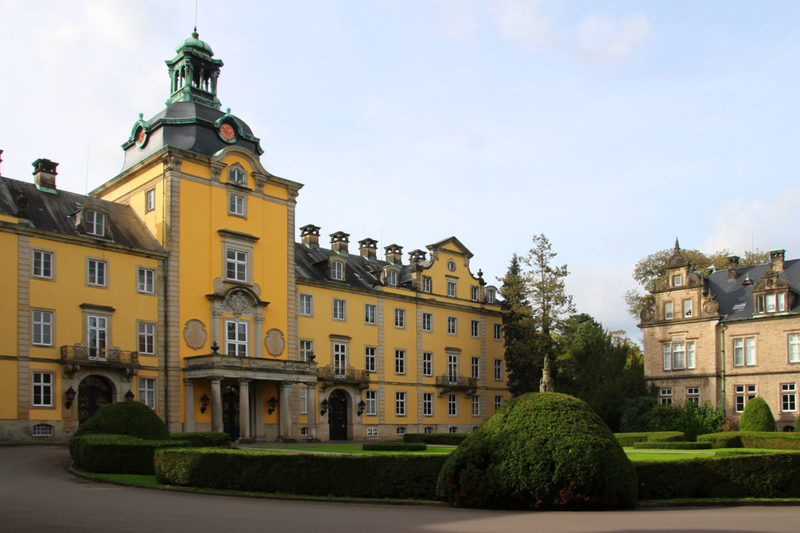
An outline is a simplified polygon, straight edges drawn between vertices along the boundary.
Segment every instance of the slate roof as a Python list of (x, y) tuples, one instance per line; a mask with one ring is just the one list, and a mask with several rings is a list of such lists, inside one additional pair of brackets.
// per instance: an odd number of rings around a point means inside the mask
[[(353, 287), (359, 289), (371, 289), (381, 284), (380, 277), (383, 269), (391, 263), (381, 260), (368, 260), (360, 255), (346, 254), (341, 254), (329, 249), (319, 248), (311, 248), (301, 243), (295, 243), (295, 260), (296, 276), (299, 278)], [(328, 276), (328, 261), (333, 255), (345, 263), (345, 280), (341, 281), (330, 280)], [(410, 265), (398, 265), (401, 269), (398, 286), (402, 288), (411, 288), (411, 274)]]
[[(725, 315), (725, 320), (744, 320), (753, 318), (754, 307), (753, 288), (760, 280), (769, 267), (769, 263), (752, 267), (740, 267), (736, 269), (737, 277), (733, 280), (728, 281), (728, 269), (722, 269), (707, 276), (708, 287), (718, 303), (720, 315)], [(784, 261), (784, 271), (779, 273), (779, 277), (789, 283), (791, 291), (800, 297), (800, 259)], [(800, 298), (796, 298), (789, 312), (794, 313), (800, 312)], [(748, 277), (752, 284), (744, 284)]]
[[(59, 189), (55, 194), (38, 190), (35, 184), (11, 179), (6, 177), (0, 177), (0, 214), (22, 218), (21, 224), (28, 222), (30, 227), (47, 232), (80, 237), (102, 243), (112, 243), (129, 248), (161, 253), (166, 252), (137, 216), (130, 206), (94, 198)], [(100, 208), (107, 216), (109, 238), (93, 237), (80, 232), (76, 224), (76, 215), (82, 208), (93, 206)], [(25, 198), (21, 203), (19, 198)]]

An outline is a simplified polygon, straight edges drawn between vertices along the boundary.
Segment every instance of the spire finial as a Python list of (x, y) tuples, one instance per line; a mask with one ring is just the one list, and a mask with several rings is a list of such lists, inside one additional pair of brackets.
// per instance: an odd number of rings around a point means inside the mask
[(674, 248), (676, 252), (680, 250), (679, 241), (677, 236), (675, 240), (675, 244)]
[(191, 34), (194, 39), (198, 39), (199, 35), (198, 31), (197, 33), (197, 28), (195, 25), (192, 33), (193, 34)]

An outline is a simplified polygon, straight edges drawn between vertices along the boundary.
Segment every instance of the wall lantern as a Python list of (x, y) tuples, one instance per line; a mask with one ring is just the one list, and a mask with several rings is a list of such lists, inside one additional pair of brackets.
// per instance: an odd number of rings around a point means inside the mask
[(358, 403), (358, 407), (357, 414), (359, 417), (364, 411), (366, 405), (363, 399)]
[(321, 403), (321, 407), (320, 416), (325, 416), (326, 413), (328, 409), (329, 403), (327, 399), (324, 399)]
[(268, 414), (272, 414), (275, 410), (278, 403), (277, 399), (273, 396), (268, 400), (269, 409), (268, 410)]
[(133, 401), (134, 397), (134, 395), (130, 389), (125, 395), (124, 398), (125, 396), (126, 401)]
[(313, 363), (314, 362), (316, 357), (313, 351), (307, 355), (307, 359), (309, 363)]
[(200, 411), (201, 414), (206, 412), (208, 406), (210, 402), (210, 398), (205, 394), (204, 393), (200, 399), (201, 406)]
[(70, 408), (76, 396), (76, 391), (70, 386), (65, 392), (65, 397), (66, 399), (65, 404), (65, 408), (68, 409)]

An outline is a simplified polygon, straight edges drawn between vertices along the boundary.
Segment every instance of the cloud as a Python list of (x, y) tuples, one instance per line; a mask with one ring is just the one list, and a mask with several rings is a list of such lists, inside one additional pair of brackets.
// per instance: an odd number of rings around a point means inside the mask
[(587, 17), (578, 26), (578, 52), (588, 59), (603, 62), (617, 62), (629, 57), (639, 44), (651, 34), (651, 26), (645, 14), (633, 14), (621, 20), (615, 20), (607, 16), (593, 15)]
[(520, 46), (530, 52), (557, 45), (558, 41), (550, 18), (542, 13), (539, 2), (531, 0), (504, 0), (490, 3), (489, 9), (504, 39)]
[(445, 35), (449, 38), (456, 41), (466, 41), (470, 39), (474, 36), (477, 26), (477, 21), (474, 6), (462, 0), (437, 0), (436, 5), (437, 10), (441, 18)]

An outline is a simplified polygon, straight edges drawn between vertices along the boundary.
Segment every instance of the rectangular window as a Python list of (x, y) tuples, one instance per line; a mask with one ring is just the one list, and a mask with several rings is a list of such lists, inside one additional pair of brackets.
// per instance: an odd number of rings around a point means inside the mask
[(662, 348), (663, 350), (663, 370), (667, 371), (671, 370), (672, 366), (671, 355), (671, 344), (664, 344)]
[(458, 412), (457, 398), (456, 394), (448, 394), (448, 416), (457, 416)]
[(754, 398), (757, 394), (757, 390), (756, 385), (753, 384), (749, 385), (735, 385), (734, 396), (735, 411), (739, 413), (743, 412), (748, 401)]
[(33, 382), (33, 392), (32, 405), (35, 407), (51, 407), (53, 404), (53, 374), (48, 372), (32, 372)]
[(496, 300), (496, 293), (495, 289), (491, 288), (488, 288), (486, 292), (486, 299), (487, 303), (494, 304)]
[(423, 432), (425, 434), (432, 434), (433, 432), (433, 427), (431, 426), (425, 426)]
[(432, 291), (432, 278), (428, 276), (423, 276), (422, 281), (422, 292), (429, 293), (433, 292)]
[(781, 412), (794, 412), (797, 410), (796, 405), (796, 383), (785, 383), (781, 385)]
[(776, 294), (766, 294), (765, 297), (765, 311), (768, 313), (772, 313), (776, 312), (777, 308), (777, 301)]
[(788, 361), (791, 363), (796, 363), (800, 362), (800, 334), (795, 333), (793, 334), (789, 334), (787, 338), (788, 346)]
[(155, 210), (155, 189), (148, 189), (145, 193), (145, 213)]
[(423, 352), (423, 375), (428, 376), (433, 376), (433, 352)]
[(226, 354), (231, 356), (244, 357), (248, 357), (248, 323), (244, 321), (229, 320), (225, 320), (225, 324)]
[(664, 318), (665, 320), (669, 320), (673, 319), (673, 302), (665, 302), (664, 305)]
[(406, 416), (406, 392), (395, 392), (395, 410), (397, 416)]
[(376, 305), (367, 303), (364, 306), (364, 320), (365, 324), (376, 324)]
[(92, 210), (85, 210), (85, 229), (87, 234), (98, 236), (105, 236), (105, 214)]
[(457, 333), (457, 318), (452, 316), (448, 316), (447, 319), (447, 333), (450, 335), (456, 335)]
[(454, 353), (447, 353), (447, 372), (448, 380), (452, 383), (458, 383), (458, 355)]
[(422, 330), (426, 332), (432, 332), (433, 317), (432, 313), (424, 312), (422, 314)]
[(679, 287), (683, 285), (683, 279), (682, 275), (678, 274), (679, 275), (673, 275), (672, 278), (672, 283), (673, 287)]
[(471, 377), (475, 379), (479, 379), (480, 375), (480, 357), (471, 357)]
[(447, 296), (450, 297), (456, 297), (456, 281), (451, 280), (447, 280)]
[(405, 310), (396, 308), (394, 311), (394, 324), (395, 328), (405, 328)]
[(155, 354), (155, 324), (141, 322), (137, 324), (138, 350), (139, 354)]
[(340, 261), (331, 261), (330, 267), (331, 269), (331, 279), (336, 280), (344, 280), (344, 264)]
[(53, 330), (53, 311), (34, 310), (32, 313), (32, 324), (33, 328), (32, 333), (32, 344), (40, 346), (53, 346), (53, 340), (52, 334)]
[(230, 192), (229, 191), (228, 198), (228, 214), (233, 216), (246, 217), (246, 196)]
[(406, 354), (405, 350), (395, 349), (395, 374), (406, 374)]
[(347, 359), (347, 344), (343, 343), (333, 343), (333, 359), (334, 373), (335, 377), (346, 377)]
[(474, 301), (478, 301), (479, 297), (479, 287), (477, 286), (471, 286), (471, 300)]
[(493, 340), (498, 341), (502, 340), (502, 325), (498, 323), (495, 323), (493, 327)]
[(499, 409), (502, 405), (503, 401), (503, 399), (502, 395), (495, 395), (494, 398), (494, 408), (495, 410)]
[(700, 395), (699, 391), (699, 387), (687, 387), (686, 392), (687, 400), (687, 404), (691, 404), (697, 406), (699, 406)]
[(226, 278), (233, 281), (246, 282), (247, 280), (247, 266), (248, 256), (247, 252), (233, 249), (228, 249), (226, 252)]
[(734, 366), (740, 366), (744, 365), (748, 366), (752, 366), (756, 364), (756, 346), (755, 337), (741, 337), (733, 339), (734, 357)]
[(786, 310), (786, 306), (785, 301), (786, 303), (785, 293), (779, 293), (775, 296), (777, 296), (777, 311), (782, 312)]
[(503, 377), (503, 359), (494, 359), (494, 380), (498, 381), (502, 381)]
[(398, 436), (402, 436), (405, 435), (406, 431), (406, 428), (403, 426), (401, 426), (396, 428), (396, 433)]
[(686, 364), (685, 343), (672, 343), (672, 366), (673, 370), (681, 370), (686, 368)]
[(378, 432), (378, 428), (374, 426), (369, 426), (371, 427), (367, 427), (367, 431), (366, 433), (367, 437), (378, 437), (379, 433)]
[(33, 255), (32, 276), (40, 278), (52, 279), (53, 275), (53, 253), (48, 251), (34, 250)]
[(660, 390), (659, 397), (661, 405), (672, 405), (672, 388), (661, 388)]
[(303, 386), (300, 390), (300, 414), (308, 414), (308, 388)]
[(690, 299), (686, 299), (682, 301), (682, 305), (683, 317), (688, 318), (688, 317), (692, 317), (692, 300)]
[(311, 361), (311, 356), (314, 355), (314, 340), (299, 340), (299, 346), (300, 350), (301, 360), (306, 362)]
[(107, 278), (107, 263), (104, 261), (93, 259), (88, 259), (87, 264), (87, 284), (89, 285), (106, 287)]
[(423, 416), (433, 416), (433, 393), (423, 393)]
[(388, 277), (388, 284), (391, 286), (397, 286), (398, 282), (398, 275), (397, 271), (393, 270), (389, 270), (387, 273)]
[(470, 326), (470, 330), (471, 336), (472, 337), (474, 338), (479, 337), (479, 326), (480, 322), (477, 320), (471, 320)]
[(342, 320), (342, 321), (346, 319), (346, 304), (345, 300), (337, 299), (333, 299), (333, 319), (336, 320)]
[(156, 380), (153, 378), (138, 378), (138, 401), (155, 410), (156, 408)]
[(471, 396), (472, 412), (472, 416), (480, 416), (480, 395), (475, 394)]
[(309, 294), (299, 294), (299, 314), (305, 316), (313, 316), (313, 296)]
[(376, 372), (376, 347), (367, 346), (365, 349), (365, 370), (368, 372)]
[(87, 329), (88, 355), (89, 359), (105, 359), (107, 355), (106, 353), (107, 343), (107, 318), (96, 316), (87, 316)]
[(686, 342), (686, 360), (688, 369), (692, 369), (696, 368), (695, 342)]
[(365, 391), (365, 409), (366, 415), (371, 416), (377, 416), (377, 391), (371, 390)]
[(137, 291), (141, 293), (150, 294), (154, 294), (154, 289), (155, 271), (149, 268), (137, 267)]

